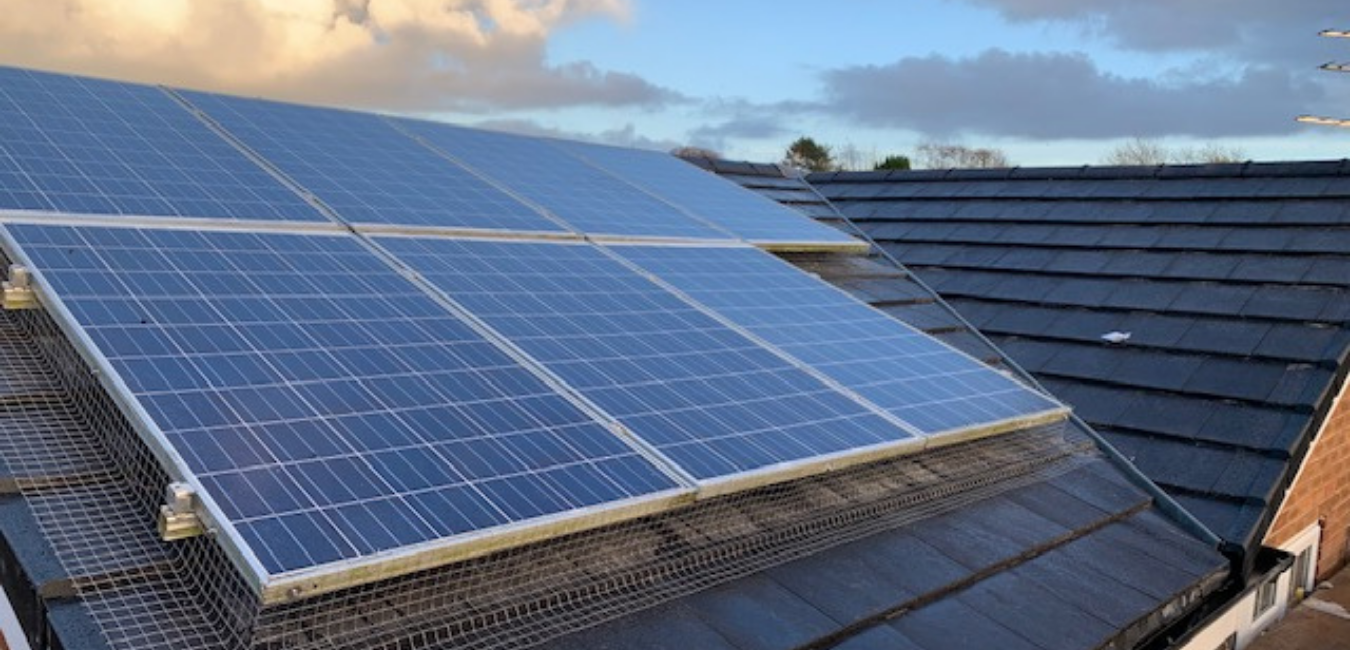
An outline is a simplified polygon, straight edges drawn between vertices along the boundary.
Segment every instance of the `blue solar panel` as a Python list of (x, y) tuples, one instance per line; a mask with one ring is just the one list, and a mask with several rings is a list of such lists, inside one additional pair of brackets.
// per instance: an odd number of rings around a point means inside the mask
[(472, 168), (485, 174), (565, 221), (582, 233), (598, 234), (727, 239), (729, 235), (697, 221), (680, 210), (601, 170), (578, 160), (561, 149), (553, 141), (463, 128), (423, 121), (402, 120), (402, 126)]
[(687, 247), (620, 246), (613, 250), (696, 300), (823, 373), (928, 435), (938, 435), (1057, 411), (1063, 407), (985, 365), (885, 315), (767, 253), (748, 247), (697, 248)]
[(351, 236), (302, 235), (10, 225), (8, 231), (38, 271), (40, 282), (60, 299), (123, 381), (264, 567), (273, 575), (538, 518), (665, 492), (677, 485), (621, 440), (394, 271)]
[(158, 88), (50, 74), (0, 67), (0, 208), (114, 215), (162, 216), (328, 222), (320, 213), (217, 135)]
[(665, 153), (574, 142), (559, 142), (568, 151), (661, 198), (745, 240), (760, 243), (858, 244), (859, 242), (831, 227), (818, 223), (795, 211)]
[(348, 222), (355, 223), (547, 232), (561, 232), (563, 228), (494, 186), (397, 131), (384, 118), (371, 114), (318, 108), (184, 91), (182, 95), (233, 135), (304, 188), (316, 195)]
[(768, 350), (735, 332), (606, 255), (603, 250), (584, 244), (474, 241), (380, 237), (376, 241), (626, 426), (701, 481), (730, 477), (785, 463), (915, 439), (900, 428)]

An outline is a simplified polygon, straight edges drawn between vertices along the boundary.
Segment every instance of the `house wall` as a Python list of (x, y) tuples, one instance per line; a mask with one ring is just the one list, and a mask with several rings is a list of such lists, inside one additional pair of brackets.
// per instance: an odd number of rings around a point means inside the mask
[(28, 650), (28, 645), (22, 629), (4, 590), (0, 588), (0, 650)]
[(1264, 542), (1268, 546), (1289, 550), (1295, 539), (1312, 525), (1321, 522), (1320, 552), (1315, 566), (1318, 580), (1330, 577), (1350, 560), (1350, 470), (1350, 398), (1347, 393), (1350, 382), (1345, 382), (1318, 434), (1314, 439), (1299, 471), (1289, 489)]
[[(1313, 583), (1310, 567), (1302, 567), (1306, 573), (1298, 575), (1299, 563), (1292, 563), (1277, 574), (1265, 576), (1264, 584), (1275, 590), (1263, 607), (1258, 607), (1263, 585), (1253, 585), (1224, 610), (1210, 617), (1203, 627), (1194, 631), (1174, 646), (1179, 650), (1243, 650), (1298, 603)], [(1310, 558), (1316, 554), (1321, 531), (1314, 525), (1293, 536), (1285, 550), (1296, 556), (1306, 552)]]

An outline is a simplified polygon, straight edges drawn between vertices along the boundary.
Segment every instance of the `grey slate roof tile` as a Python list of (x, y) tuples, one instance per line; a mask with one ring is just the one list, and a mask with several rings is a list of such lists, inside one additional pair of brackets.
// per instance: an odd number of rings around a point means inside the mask
[[(925, 650), (939, 650), (947, 648), (999, 648), (1003, 650), (1038, 650), (1039, 646), (989, 618), (983, 612), (957, 599), (945, 599), (923, 607), (893, 621), (890, 626)], [(952, 625), (952, 621), (960, 621), (959, 625)]]
[(901, 582), (907, 589), (916, 593), (927, 593), (953, 583), (969, 575), (969, 569), (931, 545), (906, 531), (898, 530), (873, 536), (851, 544), (849, 549), (864, 557), (866, 562), (883, 578), (890, 579), (897, 575), (902, 576)]
[(926, 650), (921, 646), (915, 643), (893, 628), (885, 625), (879, 625), (868, 628), (865, 632), (849, 638), (838, 645), (832, 646), (834, 650)]
[(1059, 556), (1063, 552), (1057, 549), (1012, 570), (1014, 575), (1021, 579), (1031, 581), (1052, 594), (1069, 595), (1077, 602), (1091, 607), (1091, 614), (1115, 629), (1122, 629), (1152, 610), (1153, 599), (1110, 576), (1104, 575), (1089, 568), (1078, 566)]
[[(1297, 454), (1316, 427), (1311, 415), (1330, 395), (1331, 372), (1350, 352), (1350, 162), (1330, 162), (1123, 168), (1012, 169), (997, 186), (961, 171), (920, 177), (893, 173), (886, 182), (855, 183), (848, 173), (815, 179), (818, 189), (846, 213), (856, 204), (836, 190), (860, 184), (930, 186), (929, 194), (944, 199), (867, 201), (872, 218), (861, 226), (904, 263), (908, 245), (942, 241), (972, 252), (926, 259), (915, 271), (972, 318), (1015, 360), (1036, 373), (1093, 424), (1152, 437), (1145, 440), (1201, 442), (1211, 447), (1168, 447), (1176, 450), (1220, 447), (1258, 451), (1275, 460)], [(1192, 470), (1210, 479), (1190, 481), (1234, 491), (1249, 484), (1244, 498), (1259, 502), (1293, 477), (1289, 460), (1282, 472), (1244, 470), (1245, 462)], [(1236, 541), (1257, 542), (1261, 518), (1241, 503), (1215, 502), (1208, 517)], [(1104, 353), (1094, 338), (1111, 330), (1131, 332), (1130, 342)]]
[(645, 612), (640, 616), (630, 616), (600, 627), (587, 629), (551, 642), (548, 646), (551, 650), (631, 650), (639, 648), (654, 650), (741, 650), (706, 623), (694, 609), (683, 603), (676, 603)]
[(1072, 595), (1059, 595), (1030, 581), (1021, 580), (1019, 575), (1007, 572), (978, 583), (957, 597), (960, 601), (1040, 648), (1047, 650), (1072, 650), (1097, 647), (1117, 631), (1112, 626), (1080, 609)]
[(905, 565), (869, 562), (867, 554), (860, 552), (819, 554), (777, 567), (766, 572), (773, 579), (841, 625), (851, 625), (863, 619), (880, 615), (896, 605), (922, 595), (908, 588), (903, 575), (899, 575)]
[(1252, 356), (1273, 327), (1269, 323), (1212, 319), (1192, 319), (1191, 324), (1181, 338), (1171, 343), (1177, 348), (1189, 351), (1214, 353), (1241, 356)]
[(740, 650), (786, 650), (806, 645), (817, 638), (832, 634), (839, 626), (823, 613), (798, 596), (767, 576), (757, 575), (695, 594), (683, 600), (697, 612), (700, 620)]
[[(1227, 287), (1228, 275), (1241, 266), (1246, 287), (1291, 276), (1294, 264), (1244, 264), (1246, 251), (1190, 254), (1228, 258), (1218, 272), (1198, 278), (1174, 272), (1177, 245), (1206, 238), (1218, 245), (1224, 236), (1206, 232), (1218, 209), (1178, 195), (1161, 202), (1134, 199), (1096, 215), (1097, 198), (1153, 191), (1151, 178), (1173, 169), (1074, 169), (819, 175), (826, 193), (852, 187), (843, 207), (899, 258), (918, 262), (912, 271), (943, 292), (1014, 357), (1029, 367), (1053, 367), (1045, 383), (1062, 397), (1093, 404), (1080, 412), (1122, 426), (1110, 434), (1139, 445), (1162, 439), (1177, 449), (1207, 449), (1226, 459), (1195, 484), (1175, 493), (1202, 505), (1216, 528), (1239, 537), (1260, 518), (1260, 505), (1251, 505), (1271, 464), (1270, 449), (1291, 447), (1301, 426), (1287, 411), (1260, 404), (1220, 400), (1212, 410), (1185, 387), (1192, 380), (1214, 391), (1227, 390), (1218, 382), (1194, 377), (1210, 358), (1245, 358), (1262, 346), (1277, 350), (1276, 326), (1307, 327), (1281, 319), (1198, 313), (1173, 309), (1174, 301), (1202, 306), (1211, 295), (1193, 295), (1198, 279)], [(1203, 579), (1226, 571), (1226, 562), (1209, 547), (1170, 528), (1145, 495), (1110, 464), (1097, 458), (1072, 471), (787, 564), (676, 602), (708, 632), (737, 648), (782, 647), (837, 637), (842, 648), (1087, 647), (1108, 641), (1119, 629)], [(882, 285), (913, 285), (902, 275), (869, 275), (834, 264), (796, 261), (907, 322), (920, 323), (956, 340), (975, 341), (930, 301), (908, 299), (910, 288), (887, 290)], [(1087, 188), (1032, 188), (1021, 178), (1093, 178)], [(1110, 329), (1136, 332), (1130, 343), (1112, 347), (1098, 338)], [(1130, 221), (1160, 216), (1189, 226), (1145, 225)], [(1196, 498), (1200, 489), (1233, 491), (1223, 498)], [(906, 611), (906, 600), (921, 594), (937, 597)], [(1046, 633), (1048, 619), (1072, 626), (1059, 634)], [(1199, 182), (1194, 174), (1180, 174), (1173, 189)], [(1184, 454), (1170, 471), (1187, 480)], [(949, 594), (979, 571), (989, 574)], [(856, 621), (858, 634), (841, 633), (847, 623)], [(1206, 178), (1228, 178), (1206, 166)], [(894, 199), (919, 194), (938, 198)], [(1244, 454), (1224, 446), (1243, 445)]]

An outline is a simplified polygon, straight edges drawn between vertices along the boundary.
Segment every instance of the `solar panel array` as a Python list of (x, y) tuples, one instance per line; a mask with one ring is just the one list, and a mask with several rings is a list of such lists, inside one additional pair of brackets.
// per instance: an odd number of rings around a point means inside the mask
[(929, 436), (1057, 409), (1059, 405), (970, 357), (859, 302), (843, 292), (802, 273), (784, 261), (753, 248), (718, 248), (623, 246), (613, 250), (684, 293), (855, 392)]
[(675, 489), (679, 486), (617, 437), (399, 275), (352, 236), (10, 225), (9, 232), (132, 392), (269, 572), (280, 573), (531, 519)]
[(749, 241), (756, 242), (827, 242), (837, 244), (856, 244), (855, 240), (838, 230), (809, 219), (793, 219), (803, 215), (756, 193), (744, 191), (733, 183), (710, 185), (705, 177), (708, 173), (674, 157), (656, 152), (577, 142), (564, 142), (559, 145), (589, 162), (640, 188)]
[(399, 125), (439, 149), (492, 178), (519, 196), (525, 197), (581, 232), (606, 234), (723, 239), (732, 236), (695, 219), (677, 208), (643, 192), (603, 171), (582, 163), (551, 141), (414, 120), (400, 120)]
[(95, 214), (324, 222), (328, 220), (157, 88), (0, 67), (0, 208)]
[(563, 232), (561, 227), (468, 170), (450, 162), (395, 130), (385, 119), (375, 115), (184, 91), (181, 95), (248, 146), (351, 223), (548, 232)]
[[(670, 505), (675, 499), (769, 482), (927, 444), (929, 438), (1013, 421), (1038, 421), (1061, 407), (738, 240), (852, 246), (853, 240), (668, 156), (489, 133), (357, 113), (0, 69), (0, 214), (10, 255), (31, 266), (43, 293), (70, 330), (107, 364), (111, 383), (149, 424), (143, 432), (191, 483), (263, 589), (329, 571), (361, 581), (382, 578), (394, 558), (495, 538), (511, 544), (560, 522), (600, 522)], [(86, 222), (89, 214), (127, 217), (118, 226)], [(581, 238), (637, 242), (609, 248)]]
[(620, 421), (699, 480), (718, 479), (804, 459), (908, 439), (913, 437), (810, 375), (588, 245), (435, 239), (377, 238), (381, 245)]

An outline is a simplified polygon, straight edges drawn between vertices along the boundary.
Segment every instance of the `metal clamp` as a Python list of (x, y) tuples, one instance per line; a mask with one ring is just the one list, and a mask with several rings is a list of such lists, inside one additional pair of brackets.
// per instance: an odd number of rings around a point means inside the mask
[(158, 532), (165, 541), (174, 541), (202, 535), (205, 531), (202, 521), (196, 513), (197, 499), (195, 491), (188, 484), (175, 482), (168, 485), (166, 489), (166, 505), (161, 506), (158, 521)]
[(31, 276), (27, 268), (18, 264), (11, 264), (8, 270), (8, 280), (3, 282), (3, 309), (12, 310), (33, 309), (39, 307), (36, 295), (31, 286)]

